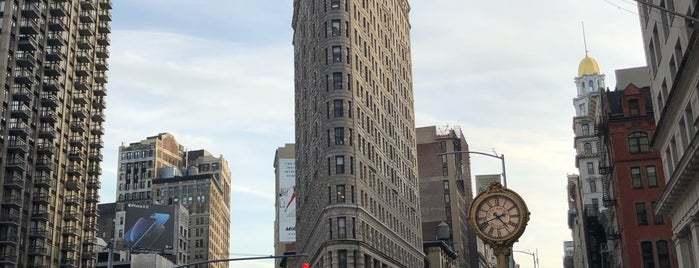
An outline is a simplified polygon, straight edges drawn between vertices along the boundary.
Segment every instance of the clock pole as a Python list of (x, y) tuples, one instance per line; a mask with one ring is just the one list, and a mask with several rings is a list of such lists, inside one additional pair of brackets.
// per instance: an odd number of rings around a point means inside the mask
[(509, 268), (509, 257), (511, 252), (510, 250), (510, 246), (505, 245), (501, 245), (493, 248), (494, 252), (497, 257), (497, 268)]

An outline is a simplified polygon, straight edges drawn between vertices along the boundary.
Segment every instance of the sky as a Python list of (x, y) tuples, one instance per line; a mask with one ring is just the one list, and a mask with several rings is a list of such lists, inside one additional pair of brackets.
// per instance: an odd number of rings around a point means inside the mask
[[(632, 0), (560, 0), (498, 1), (412, 0), (410, 13), (416, 126), (460, 127), (472, 151), (493, 152), (505, 155), (508, 187), (524, 197), (531, 212), (529, 226), (513, 249), (538, 253), (540, 267), (562, 267), (563, 241), (572, 239), (566, 220), (566, 175), (575, 172), (572, 124), (577, 68), (586, 51), (581, 23), (585, 25), (588, 55), (597, 60), (611, 90), (615, 85), (614, 70), (646, 65), (636, 7)], [(118, 145), (138, 141), (166, 131), (190, 149), (203, 149), (227, 159), (232, 175), (231, 226), (231, 258), (273, 255), (274, 213), (274, 176), (273, 161), (276, 148), (294, 142), (294, 99), (292, 29), (292, 0), (210, 0), (205, 2), (180, 0), (113, 0), (106, 129), (101, 196), (101, 203), (115, 200)], [(473, 155), (471, 175), (501, 173), (499, 159)], [(273, 267), (272, 261), (232, 262), (230, 267)], [(515, 253), (515, 258), (522, 268), (534, 267), (531, 255)]]

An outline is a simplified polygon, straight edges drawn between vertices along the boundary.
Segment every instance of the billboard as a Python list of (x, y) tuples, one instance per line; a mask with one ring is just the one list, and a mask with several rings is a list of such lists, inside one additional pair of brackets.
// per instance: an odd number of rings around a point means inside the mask
[(296, 218), (296, 203), (295, 180), (295, 159), (280, 159), (278, 161), (279, 173), (277, 177), (279, 178), (278, 187), (278, 208), (279, 238), (279, 242), (288, 243), (292, 243), (296, 241), (296, 234), (295, 230)]
[(171, 249), (176, 246), (174, 243), (174, 239), (177, 234), (175, 226), (177, 220), (176, 207), (174, 206), (151, 204), (146, 205), (138, 204), (128, 204), (125, 210), (125, 218), (124, 247), (130, 249), (137, 249), (158, 250)]

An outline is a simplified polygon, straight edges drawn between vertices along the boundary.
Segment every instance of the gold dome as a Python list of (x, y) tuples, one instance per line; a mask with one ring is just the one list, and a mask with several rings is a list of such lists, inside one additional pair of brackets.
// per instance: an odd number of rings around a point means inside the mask
[(601, 74), (600, 69), (596, 61), (592, 58), (586, 55), (584, 59), (582, 59), (579, 65), (578, 72), (578, 77), (582, 77), (584, 75)]

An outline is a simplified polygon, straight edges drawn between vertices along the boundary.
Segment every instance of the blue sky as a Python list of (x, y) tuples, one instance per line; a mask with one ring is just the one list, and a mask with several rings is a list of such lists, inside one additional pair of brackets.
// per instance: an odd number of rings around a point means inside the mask
[[(564, 240), (571, 239), (566, 223), (566, 174), (575, 172), (572, 128), (574, 84), (578, 63), (585, 56), (580, 22), (585, 21), (588, 49), (607, 76), (606, 84), (613, 90), (614, 70), (645, 65), (639, 22), (634, 4), (627, 0), (571, 0), (491, 1), (424, 0), (411, 2), (412, 47), (416, 126), (460, 126), (473, 150), (490, 152), (493, 148), (506, 156), (508, 186), (523, 195), (532, 213), (529, 227), (514, 249), (538, 251), (542, 267), (561, 267)], [(236, 0), (187, 1), (181, 0), (114, 0), (105, 142), (101, 196), (104, 203), (114, 201), (118, 146), (123, 142), (134, 142), (161, 132), (171, 132), (183, 144), (192, 149), (203, 148), (228, 159), (233, 179), (231, 233), (231, 257), (273, 254), (274, 187), (273, 158), (276, 147), (294, 142), (293, 56), (291, 20), (292, 0), (242, 1)], [(472, 156), (473, 175), (501, 172), (499, 160)], [(231, 267), (274, 267), (270, 261), (235, 263)], [(532, 267), (531, 256), (516, 254), (522, 268)]]

